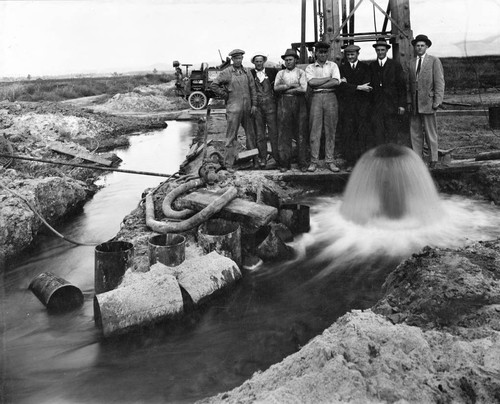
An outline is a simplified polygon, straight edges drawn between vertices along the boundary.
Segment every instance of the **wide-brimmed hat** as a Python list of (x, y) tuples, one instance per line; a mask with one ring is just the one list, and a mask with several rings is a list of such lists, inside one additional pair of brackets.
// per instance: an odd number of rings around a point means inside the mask
[(251, 62), (254, 63), (254, 59), (257, 57), (263, 57), (264, 61), (265, 62), (266, 62), (268, 58), (262, 53), (258, 53), (256, 54), (252, 57)]
[(231, 57), (233, 57), (239, 55), (244, 55), (245, 53), (246, 52), (240, 49), (235, 49), (233, 50), (229, 53), (230, 58)]
[(286, 50), (285, 54), (281, 55), (281, 58), (284, 59), (289, 56), (293, 56), (296, 59), (298, 59), (298, 56), (295, 50), (291, 48), (290, 48)]
[(379, 46), (384, 46), (388, 49), (392, 48), (391, 47), (391, 45), (390, 45), (386, 42), (385, 38), (378, 38), (375, 44), (371, 45), (375, 48)]
[(416, 43), (421, 41), (426, 43), (429, 48), (432, 44), (431, 40), (425, 35), (421, 34), (418, 34), (411, 42), (412, 46), (415, 46)]
[(351, 52), (358, 52), (360, 49), (360, 47), (356, 45), (352, 44), (350, 44), (343, 49), (344, 53)]

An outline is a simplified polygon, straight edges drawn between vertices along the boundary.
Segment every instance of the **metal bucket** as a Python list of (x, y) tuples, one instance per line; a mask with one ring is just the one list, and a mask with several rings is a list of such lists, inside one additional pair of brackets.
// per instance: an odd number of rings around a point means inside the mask
[(148, 242), (149, 250), (149, 264), (151, 266), (158, 262), (171, 267), (177, 266), (185, 260), (185, 243), (186, 239), (183, 235), (171, 233), (173, 234), (164, 234), (151, 237)]
[(49, 310), (58, 311), (64, 311), (73, 309), (79, 307), (83, 304), (84, 298), (83, 294), (80, 289), (70, 283), (64, 279), (57, 276), (50, 272), (45, 272), (32, 279), (29, 285), (29, 288), (35, 295)]
[(492, 129), (500, 129), (500, 106), (491, 106), (493, 107), (489, 107), (489, 124)]
[(296, 204), (284, 204), (280, 206), (279, 217), (280, 222), (287, 226), (292, 232), (292, 233), (297, 234), (307, 232), (310, 230), (310, 207), (306, 205)]
[(210, 219), (198, 227), (198, 243), (203, 249), (205, 253), (216, 251), (220, 254), (232, 259), (241, 269), (242, 262), (241, 249), (241, 230), (238, 223), (221, 219)]
[(119, 284), (126, 270), (132, 262), (134, 254), (133, 243), (122, 241), (114, 241), (100, 244), (95, 247), (95, 269), (94, 286), (96, 294), (103, 293), (115, 289)]

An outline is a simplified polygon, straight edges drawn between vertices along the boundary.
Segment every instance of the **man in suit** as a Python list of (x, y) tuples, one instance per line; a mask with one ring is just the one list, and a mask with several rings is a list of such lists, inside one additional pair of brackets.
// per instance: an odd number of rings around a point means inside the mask
[(338, 93), (340, 110), (339, 115), (340, 119), (341, 141), (344, 157), (347, 163), (348, 171), (352, 168), (361, 155), (367, 150), (367, 144), (371, 133), (368, 118), (370, 103), (370, 92), (373, 88), (369, 85), (370, 81), (370, 68), (367, 64), (358, 60), (360, 47), (352, 44), (347, 46), (344, 50), (345, 59), (340, 66), (341, 81)]
[(369, 147), (373, 147), (381, 144), (390, 143), (400, 144), (403, 141), (399, 137), (398, 131), (399, 123), (398, 115), (404, 115), (406, 102), (406, 81), (401, 64), (387, 57), (387, 52), (391, 47), (384, 38), (379, 38), (373, 46), (377, 55), (377, 60), (370, 64), (372, 95), (372, 126), (374, 143), (370, 144)]
[(438, 58), (427, 54), (427, 49), (433, 44), (426, 35), (417, 35), (417, 37), (411, 42), (415, 50), (416, 56), (410, 60), (408, 68), (408, 107), (411, 112), (410, 123), (410, 132), (412, 147), (417, 154), (423, 157), (423, 150), (424, 138), (430, 150), (430, 158), (429, 167), (434, 168), (438, 159), (438, 139), (436, 119), (436, 112), (443, 100), (445, 84), (442, 64)]
[[(235, 171), (234, 165), (238, 150), (238, 142), (237, 135), (240, 125), (244, 127), (246, 138), (246, 143), (247, 149), (252, 149), (256, 147), (255, 133), (252, 117), (255, 113), (256, 109), (257, 98), (254, 79), (249, 70), (242, 65), (244, 51), (240, 49), (235, 49), (229, 53), (232, 61), (232, 65), (221, 71), (217, 78), (211, 84), (210, 89), (217, 95), (226, 100), (226, 116), (227, 120), (225, 164), (226, 168), (230, 173)], [(254, 166), (258, 167), (258, 161), (254, 158)]]
[(270, 140), (273, 158), (279, 164), (277, 128), (277, 115), (276, 102), (274, 94), (274, 83), (278, 70), (275, 68), (265, 68), (264, 65), (267, 60), (266, 56), (262, 54), (256, 54), (251, 60), (255, 67), (251, 72), (254, 78), (257, 95), (257, 108), (254, 116), (254, 120), (257, 138), (257, 146), (259, 154), (260, 169), (266, 168), (267, 154), (267, 142), (266, 129)]

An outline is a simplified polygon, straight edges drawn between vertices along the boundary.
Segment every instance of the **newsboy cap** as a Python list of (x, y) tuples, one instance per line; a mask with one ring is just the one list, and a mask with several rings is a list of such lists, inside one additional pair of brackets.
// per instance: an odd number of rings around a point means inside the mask
[(232, 57), (240, 55), (244, 55), (245, 53), (246, 52), (240, 49), (235, 49), (233, 50), (229, 53), (230, 58), (231, 57)]
[(289, 56), (292, 56), (296, 58), (294, 59), (298, 59), (298, 56), (295, 50), (291, 48), (287, 49), (284, 55), (281, 55), (281, 58), (284, 59)]
[(421, 34), (418, 34), (411, 42), (412, 46), (415, 46), (416, 43), (421, 41), (426, 43), (429, 48), (432, 44), (431, 40), (425, 35)]
[(386, 42), (385, 38), (381, 37), (382, 38), (378, 38), (375, 44), (371, 45), (375, 48), (379, 46), (384, 46), (388, 49), (392, 48), (391, 47), (391, 45), (390, 45)]
[(266, 62), (268, 58), (262, 53), (258, 53), (256, 54), (252, 57), (251, 62), (254, 63), (255, 58), (260, 56), (261, 57), (265, 60), (263, 61)]
[(358, 52), (360, 49), (360, 47), (356, 45), (352, 44), (344, 48), (344, 53), (351, 52)]
[(315, 50), (322, 49), (329, 49), (330, 47), (330, 45), (328, 43), (321, 41), (317, 42), (314, 45)]

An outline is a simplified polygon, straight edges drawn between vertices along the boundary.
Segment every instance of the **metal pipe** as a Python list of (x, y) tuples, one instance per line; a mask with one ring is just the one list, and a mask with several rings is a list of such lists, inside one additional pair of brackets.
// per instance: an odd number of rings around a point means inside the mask
[(32, 161), (45, 163), (59, 165), (66, 165), (76, 167), (91, 169), (106, 171), (110, 171), (128, 173), (133, 174), (154, 176), (165, 177), (172, 177), (172, 174), (156, 173), (143, 171), (122, 169), (106, 167), (97, 166), (81, 164), (66, 162), (50, 160), (43, 159), (30, 157), (26, 156), (19, 156), (10, 154), (6, 154), (0, 153), (0, 157), (4, 157), (17, 159), (22, 160)]
[(306, 39), (306, 0), (302, 0), (301, 24), (301, 37), (300, 58), (300, 62), (304, 64), (305, 63), (307, 63), (306, 52), (305, 37)]
[(313, 0), (313, 4), (314, 22), (314, 41), (315, 43), (318, 42), (318, 1), (320, 0)]
[[(349, 33), (352, 34), (355, 32), (355, 14), (352, 14), (352, 15), (349, 21)], [(349, 11), (353, 10), (355, 6), (355, 4), (354, 0), (350, 0), (349, 7)], [(350, 40), (349, 43), (350, 44), (354, 44), (354, 40)]]

